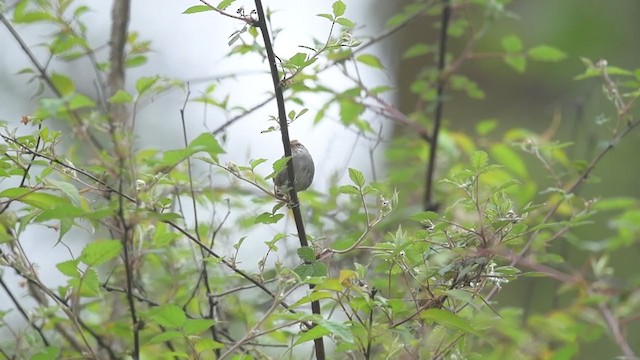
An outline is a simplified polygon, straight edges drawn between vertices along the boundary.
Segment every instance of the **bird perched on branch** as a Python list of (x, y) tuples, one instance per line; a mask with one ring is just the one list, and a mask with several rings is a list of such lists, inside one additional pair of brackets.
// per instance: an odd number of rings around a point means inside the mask
[[(292, 140), (290, 143), (292, 155), (292, 159), (294, 168), (294, 188), (297, 192), (305, 190), (310, 186), (313, 180), (315, 169), (313, 160), (307, 149), (297, 140)], [(276, 195), (283, 197), (290, 189), (288, 178), (288, 171), (286, 167), (274, 177), (275, 191)]]

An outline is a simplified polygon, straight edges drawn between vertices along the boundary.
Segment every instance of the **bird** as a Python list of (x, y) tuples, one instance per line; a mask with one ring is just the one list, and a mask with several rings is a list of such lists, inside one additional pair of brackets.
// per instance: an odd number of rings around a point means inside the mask
[[(296, 192), (307, 190), (313, 181), (315, 169), (313, 160), (307, 149), (297, 140), (293, 140), (290, 142), (294, 172), (294, 188)], [(288, 178), (288, 171), (286, 166), (284, 169), (277, 174), (274, 178), (275, 192), (278, 196), (283, 197), (290, 189)]]

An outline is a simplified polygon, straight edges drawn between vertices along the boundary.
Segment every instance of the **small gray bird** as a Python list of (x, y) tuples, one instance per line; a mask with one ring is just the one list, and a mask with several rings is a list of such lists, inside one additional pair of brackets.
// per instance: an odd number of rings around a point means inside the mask
[[(290, 142), (294, 169), (294, 187), (297, 192), (305, 190), (310, 186), (313, 180), (315, 169), (313, 159), (305, 147), (298, 140), (293, 140)], [(286, 167), (274, 177), (275, 191), (278, 196), (284, 196), (290, 188), (288, 182), (288, 171)]]

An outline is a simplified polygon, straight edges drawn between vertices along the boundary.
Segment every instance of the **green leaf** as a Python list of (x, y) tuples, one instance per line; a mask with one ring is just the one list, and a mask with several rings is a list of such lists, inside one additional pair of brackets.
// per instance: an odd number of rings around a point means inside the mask
[(182, 327), (186, 335), (197, 335), (207, 330), (211, 327), (217, 323), (213, 320), (209, 319), (186, 319)]
[(40, 209), (51, 209), (61, 204), (69, 204), (68, 199), (43, 192), (34, 192), (33, 190), (26, 188), (11, 188), (0, 192), (0, 197), (6, 197)]
[(370, 54), (363, 54), (356, 57), (356, 60), (368, 66), (379, 69), (384, 69), (384, 67), (378, 57), (375, 56)]
[(213, 134), (209, 132), (204, 132), (192, 141), (188, 146), (189, 151), (193, 154), (199, 152), (205, 151), (214, 161), (218, 161), (218, 155), (225, 153), (224, 149), (220, 145)]
[(478, 134), (479, 135), (484, 136), (488, 134), (496, 128), (499, 122), (495, 119), (487, 119), (485, 120), (480, 121), (475, 125), (475, 129)]
[(183, 12), (183, 14), (190, 14), (204, 12), (208, 11), (212, 11), (213, 9), (208, 6), (204, 5), (196, 5), (190, 7)]
[(94, 100), (85, 95), (81, 94), (77, 94), (71, 98), (69, 102), (69, 108), (72, 110), (76, 110), (82, 108), (87, 108), (94, 107), (96, 104)]
[(183, 310), (179, 307), (175, 305), (171, 304), (164, 304), (149, 310), (146, 315), (147, 315), (149, 319), (154, 321), (160, 325), (164, 326), (171, 329), (175, 329), (180, 327), (184, 324), (186, 320), (186, 316)]
[(59, 190), (70, 199), (73, 204), (77, 207), (82, 207), (83, 199), (78, 190), (74, 185), (66, 181), (60, 181), (49, 179), (47, 181), (49, 185)]
[(297, 249), (297, 253), (301, 260), (305, 262), (312, 262), (316, 261), (316, 257), (315, 253), (313, 249), (307, 246), (305, 246)]
[(184, 336), (181, 332), (172, 330), (173, 331), (164, 331), (148, 340), (148, 341), (144, 342), (144, 344), (154, 344), (161, 343), (172, 340), (176, 339), (180, 339), (184, 338)]
[(308, 56), (304, 53), (301, 52), (297, 53), (288, 60), (289, 64), (293, 65), (296, 67), (301, 67), (305, 64), (307, 57)]
[(516, 54), (512, 55), (507, 55), (504, 57), (504, 61), (510, 66), (517, 71), (517, 72), (522, 73), (525, 71), (526, 67), (526, 57), (523, 55)]
[(259, 165), (267, 161), (267, 159), (261, 158), (257, 159), (254, 159), (249, 162), (251, 170), (253, 170)]
[(356, 24), (351, 20), (343, 17), (344, 18), (339, 18), (334, 21), (346, 28), (351, 29), (355, 28)]
[(431, 211), (425, 211), (412, 215), (411, 218), (412, 219), (422, 223), (423, 222), (431, 221), (439, 219), (440, 215), (438, 213)]
[(348, 325), (344, 323), (340, 322), (322, 319), (318, 323), (323, 327), (329, 330), (333, 335), (338, 337), (343, 341), (348, 343), (353, 344), (355, 340), (353, 333)]
[(111, 103), (118, 104), (129, 103), (133, 101), (133, 96), (126, 91), (124, 90), (118, 90), (114, 95), (110, 97), (108, 101)]
[(517, 35), (513, 34), (512, 34), (502, 38), (501, 43), (504, 50), (509, 53), (513, 53), (521, 51), (523, 47), (522, 43), (520, 39)]
[(358, 170), (353, 168), (349, 168), (348, 170), (350, 179), (358, 188), (362, 188), (363, 187), (365, 183), (365, 179), (363, 174)]
[(427, 320), (432, 321), (438, 324), (448, 328), (465, 332), (473, 334), (478, 335), (478, 331), (472, 327), (469, 321), (457, 315), (445, 310), (434, 308), (423, 311), (420, 315), (421, 318)]
[(128, 68), (139, 66), (146, 64), (148, 60), (146, 55), (133, 55), (126, 58), (125, 65)]
[(505, 144), (499, 143), (492, 146), (491, 149), (492, 158), (495, 158), (495, 161), (505, 166), (509, 170), (516, 175), (522, 178), (528, 178), (528, 172), (525, 164), (521, 157), (510, 147)]
[(122, 243), (117, 240), (98, 240), (90, 243), (84, 248), (79, 259), (86, 264), (90, 266), (98, 266), (118, 256), (122, 250)]
[(408, 59), (416, 57), (427, 54), (433, 50), (433, 46), (427, 44), (421, 43), (419, 43), (412, 46), (404, 52), (403, 57), (403, 59)]
[(344, 185), (339, 187), (339, 192), (344, 194), (361, 195), (361, 191), (359, 189), (352, 185)]
[(326, 276), (328, 272), (326, 264), (319, 261), (315, 261), (309, 264), (302, 264), (296, 267), (294, 271), (300, 278), (304, 280), (308, 278), (317, 277), (321, 277)]
[(294, 346), (298, 345), (305, 342), (311, 341), (324, 336), (331, 334), (331, 331), (322, 326), (318, 325), (319, 326), (315, 326), (307, 331), (302, 333), (302, 335), (297, 339), (293, 345)]
[(77, 268), (79, 262), (78, 258), (74, 260), (70, 260), (66, 261), (56, 264), (56, 268), (63, 274), (67, 276), (73, 278), (81, 276)]
[(333, 10), (333, 13), (336, 18), (341, 16), (344, 15), (344, 14), (346, 10), (346, 5), (343, 1), (339, 0), (335, 2), (334, 2), (332, 6)]
[(60, 348), (56, 347), (48, 347), (44, 350), (39, 352), (31, 357), (31, 360), (53, 360), (60, 359)]
[(489, 159), (488, 155), (486, 152), (482, 151), (475, 151), (471, 156), (471, 163), (475, 171), (478, 172), (484, 169), (488, 165)]
[(143, 94), (148, 90), (160, 79), (156, 76), (154, 77), (142, 77), (137, 80), (135, 85), (136, 89), (141, 96)]
[(322, 13), (321, 14), (317, 14), (316, 16), (321, 17), (328, 19), (328, 20), (333, 22), (334, 21), (334, 17), (330, 14)]
[(236, 0), (222, 0), (217, 6), (218, 9), (223, 10), (224, 10), (230, 6)]
[(285, 216), (282, 214), (272, 214), (268, 212), (264, 212), (256, 217), (254, 221), (254, 224), (260, 224), (258, 223), (267, 224), (272, 224), (276, 223)]
[(528, 50), (527, 54), (532, 60), (548, 62), (557, 62), (562, 60), (567, 57), (566, 53), (556, 48), (546, 45), (539, 45)]
[(63, 96), (71, 94), (75, 91), (75, 87), (72, 80), (68, 77), (64, 75), (56, 73), (53, 73), (50, 78), (54, 86)]
[[(195, 345), (195, 349), (197, 353), (201, 353), (205, 351), (209, 351), (217, 349), (225, 348), (225, 344), (223, 344), (212, 339), (206, 338), (198, 338), (196, 341)], [(244, 357), (240, 357), (237, 359), (247, 359)]]

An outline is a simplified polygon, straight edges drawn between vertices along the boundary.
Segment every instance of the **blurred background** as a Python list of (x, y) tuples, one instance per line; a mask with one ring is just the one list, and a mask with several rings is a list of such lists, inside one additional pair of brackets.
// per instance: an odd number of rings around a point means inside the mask
[[(525, 73), (519, 74), (497, 59), (480, 59), (465, 63), (459, 72), (476, 81), (487, 97), (480, 101), (472, 100), (460, 93), (448, 93), (443, 114), (450, 129), (472, 133), (476, 122), (489, 118), (498, 119), (500, 131), (520, 126), (542, 133), (557, 119), (557, 140), (575, 143), (569, 153), (588, 161), (607, 136), (596, 119), (616, 111), (602, 94), (601, 79), (574, 81), (573, 77), (585, 71), (581, 56), (595, 61), (605, 58), (610, 65), (631, 69), (640, 68), (640, 49), (637, 38), (640, 33), (640, 0), (517, 0), (508, 5), (514, 16), (495, 20), (486, 36), (478, 44), (477, 49), (488, 52), (501, 50), (500, 40), (512, 32), (523, 40), (525, 48), (544, 43), (559, 48), (568, 54), (568, 59), (558, 63), (529, 62)], [(226, 59), (228, 37), (242, 26), (238, 22), (209, 13), (188, 16), (180, 14), (198, 1), (147, 1), (134, 1), (130, 29), (151, 42), (153, 51), (146, 66), (130, 69), (127, 86), (131, 88), (138, 77), (156, 74), (190, 81), (190, 90), (195, 96), (212, 83), (220, 83), (214, 93), (228, 96), (231, 103), (248, 108), (268, 98), (271, 87), (266, 62), (254, 55)], [(313, 125), (313, 114), (295, 122), (291, 129), (292, 137), (301, 140), (316, 159), (316, 179), (313, 186), (318, 191), (326, 191), (329, 175), (343, 172), (349, 166), (367, 170), (369, 161), (369, 147), (355, 133), (345, 130), (333, 113), (319, 125)], [(369, 49), (381, 58), (387, 70), (383, 72), (363, 68), (363, 77), (368, 84), (395, 83), (398, 90), (389, 97), (401, 110), (410, 112), (416, 104), (416, 97), (408, 91), (410, 84), (423, 67), (433, 65), (432, 55), (404, 61), (401, 56), (413, 43), (436, 40), (438, 16), (411, 25)], [(327, 22), (314, 14), (330, 12), (332, 1), (310, 1), (281, 0), (266, 2), (273, 12), (272, 21), (274, 28), (282, 28), (275, 43), (276, 53), (287, 58), (300, 50), (299, 46), (311, 44), (313, 38), (324, 40), (328, 32)], [(15, 73), (31, 64), (5, 28), (0, 32), (0, 120), (7, 121), (26, 133), (33, 130), (19, 124), (19, 118), (35, 108), (32, 97), (36, 85), (25, 85), (26, 78)], [(273, 102), (228, 128), (226, 133), (227, 153), (222, 160), (245, 163), (252, 158), (262, 157), (274, 160), (282, 155), (279, 133), (260, 134), (269, 126), (267, 118), (277, 112)], [(167, 149), (181, 147), (179, 110), (187, 96), (183, 91), (173, 91), (151, 99), (137, 114), (139, 148), (151, 147)], [(640, 151), (640, 136), (635, 132), (600, 163), (594, 174), (603, 181), (584, 186), (581, 194), (597, 196), (639, 196), (637, 156)], [(556, 298), (557, 284), (553, 280), (524, 279), (505, 287), (497, 298), (499, 306), (525, 306), (531, 314), (551, 311), (564, 302), (562, 296)], [(355, 38), (378, 34), (384, 29), (388, 18), (409, 2), (378, 0), (344, 0), (347, 5), (347, 16), (358, 24), (353, 34)], [(53, 287), (65, 281), (54, 267), (57, 257), (67, 256), (66, 248), (41, 246), (43, 240), (56, 235), (49, 229), (41, 229), (24, 236), (25, 248), (41, 269), (43, 281)], [(86, 2), (93, 10), (88, 14), (89, 36), (94, 46), (105, 44), (109, 35), (111, 2)], [(187, 108), (188, 130), (192, 138), (202, 131), (214, 129), (226, 120), (227, 116), (194, 104)], [(51, 70), (74, 74), (77, 88), (94, 95), (93, 71), (88, 63), (51, 64)], [(47, 28), (42, 26), (18, 26), (17, 30), (42, 63), (46, 63), (46, 50), (37, 44), (46, 43)], [(581, 347), (580, 359), (605, 359), (614, 357), (620, 352), (609, 338)], [(620, 276), (637, 273), (640, 248), (617, 252), (611, 264)], [(605, 223), (597, 222), (571, 232), (577, 240), (596, 241), (611, 231)], [(591, 255), (573, 244), (555, 243), (571, 263), (581, 264)], [(91, 234), (75, 230), (67, 243), (73, 251), (78, 251)], [(352, 86), (335, 71), (328, 71), (324, 79), (338, 88)], [(451, 39), (450, 51), (456, 55), (465, 46), (467, 37)], [(628, 328), (630, 344), (640, 344), (640, 326)], [(311, 98), (306, 105), (314, 115), (324, 100)], [(374, 153), (380, 169), (384, 169), (384, 146)], [(394, 135), (394, 129), (385, 124), (381, 131), (388, 140)], [(234, 6), (244, 6), (248, 13), (253, 8), (253, 1), (237, 1)], [(5, 293), (0, 292), (0, 306), (4, 311), (8, 300)], [(22, 291), (16, 281), (13, 288), (18, 294)], [(14, 2), (6, 1), (3, 5), (10, 9)], [(539, 174), (542, 184), (549, 180)], [(106, 47), (99, 56), (107, 57)], [(471, 14), (473, 20), (483, 14)]]

